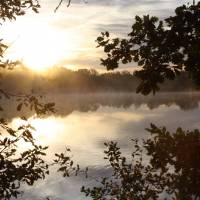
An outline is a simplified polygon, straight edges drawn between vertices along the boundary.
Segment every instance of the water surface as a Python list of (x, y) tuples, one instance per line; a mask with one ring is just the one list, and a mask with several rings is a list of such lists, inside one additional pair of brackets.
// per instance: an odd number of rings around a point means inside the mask
[[(48, 159), (52, 159), (54, 153), (63, 151), (66, 145), (71, 148), (73, 155), (73, 160), (79, 163), (83, 167), (89, 167), (89, 172), (90, 178), (86, 179), (82, 176), (67, 178), (63, 178), (58, 174), (54, 172), (45, 180), (39, 182), (32, 187), (27, 187), (22, 199), (41, 199), (47, 197), (52, 197), (49, 199), (70, 200), (74, 200), (85, 199), (79, 188), (83, 185), (94, 185), (96, 177), (105, 175), (109, 175), (110, 171), (107, 164), (103, 158), (104, 142), (113, 140), (118, 142), (124, 154), (130, 153), (132, 145), (131, 138), (146, 138), (151, 135), (144, 129), (149, 127), (150, 123), (154, 123), (159, 126), (165, 126), (172, 131), (180, 126), (186, 129), (200, 128), (199, 118), (200, 112), (199, 104), (200, 98), (200, 93), (161, 93), (155, 96), (150, 96), (146, 97), (128, 93), (122, 94), (114, 93), (108, 94), (103, 94), (64, 95), (66, 94), (48, 95), (47, 99), (55, 102), (57, 111), (54, 115), (50, 115), (40, 119), (39, 118), (33, 119), (28, 111), (24, 111), (29, 117), (36, 130), (34, 134), (37, 140), (42, 144), (50, 146), (48, 153)], [(20, 122), (16, 112), (11, 112), (6, 114), (14, 126)]]

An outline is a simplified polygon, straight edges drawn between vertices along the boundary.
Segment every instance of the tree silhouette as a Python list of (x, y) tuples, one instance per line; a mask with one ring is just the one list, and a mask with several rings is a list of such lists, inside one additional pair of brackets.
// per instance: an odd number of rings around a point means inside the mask
[(178, 200), (195, 199), (200, 199), (200, 134), (199, 130), (185, 131), (179, 128), (173, 133), (167, 131), (165, 127), (159, 128), (152, 124), (148, 130), (151, 134), (151, 138), (144, 140), (141, 144), (138, 140), (133, 140), (134, 149), (131, 155), (131, 159), (126, 159), (122, 154), (116, 142), (111, 142), (105, 143), (106, 149), (105, 153), (106, 157), (104, 159), (108, 160), (114, 174), (110, 177), (103, 177), (99, 184), (91, 188), (82, 187), (81, 191), (85, 193), (85, 195), (90, 197), (95, 200), (131, 200), (168, 199)]
[[(81, 192), (95, 200), (131, 200), (168, 199), (177, 200), (200, 199), (200, 134), (199, 130), (188, 131), (178, 128), (174, 133), (169, 131), (164, 127), (160, 128), (153, 124), (147, 131), (151, 133), (151, 138), (142, 141), (133, 140), (134, 149), (130, 160), (123, 156), (116, 142), (105, 143), (106, 149), (105, 154), (113, 173), (112, 177), (103, 177), (100, 183), (95, 186), (90, 188), (82, 187)], [(132, 31), (129, 35), (129, 39), (110, 39), (110, 35), (107, 31), (97, 38), (98, 47), (103, 47), (108, 58), (101, 59), (102, 65), (106, 66), (109, 71), (119, 67), (120, 61), (124, 64), (131, 62), (135, 62), (142, 68), (134, 73), (142, 80), (136, 91), (146, 95), (152, 92), (154, 93), (159, 90), (159, 84), (163, 83), (166, 79), (173, 80), (183, 71), (187, 72), (189, 78), (193, 80), (196, 85), (200, 85), (199, 71), (200, 57), (200, 36), (199, 38), (200, 28), (199, 24), (200, 16), (200, 4), (198, 1), (197, 5), (182, 6), (175, 9), (176, 16), (168, 18), (163, 21), (159, 21), (158, 18), (147, 15), (142, 17), (136, 16), (135, 21), (132, 27)]]
[[(45, 178), (49, 173), (49, 167), (56, 165), (58, 166), (58, 172), (62, 173), (64, 177), (69, 175), (73, 172), (77, 173), (80, 170), (78, 165), (75, 167), (70, 155), (70, 149), (66, 148), (65, 153), (56, 153), (53, 161), (48, 163), (45, 159), (47, 146), (38, 145), (33, 136), (34, 127), (29, 124), (26, 118), (22, 116), (23, 124), (14, 129), (5, 118), (0, 118), (0, 199), (8, 200), (14, 197), (17, 198), (21, 191), (21, 184), (24, 183), (32, 186), (37, 180)], [(43, 103), (39, 97), (31, 94), (26, 95), (24, 94), (14, 94), (0, 88), (0, 99), (10, 99), (15, 100), (19, 103), (16, 108), (19, 113), (24, 106), (36, 112), (37, 117), (41, 117), (50, 112), (54, 112), (54, 103)], [(7, 0), (5, 1), (0, 1), (0, 18), (2, 21), (9, 20), (15, 20), (17, 16), (24, 15), (27, 9), (31, 9), (37, 13), (40, 6), (38, 0)], [(0, 42), (0, 67), (5, 70), (14, 68), (18, 62), (6, 61), (3, 60), (4, 53), (8, 46), (4, 44), (2, 40)], [(4, 106), (1, 100), (0, 111), (4, 111)], [(24, 143), (28, 144), (28, 148), (20, 148)]]
[[(178, 128), (175, 133), (171, 133), (164, 128), (159, 128), (152, 124), (149, 130), (153, 137), (143, 141), (141, 145), (137, 140), (133, 140), (134, 144), (134, 148), (131, 161), (127, 160), (121, 153), (120, 149), (116, 142), (105, 143), (107, 150), (105, 151), (106, 157), (110, 164), (114, 172), (112, 177), (103, 178), (100, 185), (92, 188), (82, 188), (82, 192), (94, 199), (104, 200), (109, 199), (129, 200), (138, 199), (157, 199), (164, 193), (170, 196), (171, 199), (183, 200), (188, 199), (200, 199), (200, 151), (200, 134), (199, 130), (187, 131)], [(174, 79), (179, 75), (181, 71), (186, 71), (191, 79), (198, 85), (200, 85), (199, 77), (200, 73), (198, 68), (199, 62), (199, 35), (200, 29), (199, 25), (200, 3), (196, 5), (188, 6), (182, 6), (176, 9), (176, 15), (167, 19), (163, 22), (154, 17), (146, 16), (142, 18), (137, 16), (132, 31), (129, 35), (130, 39), (117, 39), (110, 40), (108, 32), (102, 33), (102, 36), (97, 39), (98, 44), (103, 47), (108, 57), (102, 60), (102, 64), (106, 66), (108, 70), (113, 69), (118, 67), (120, 61), (125, 64), (134, 61), (143, 68), (135, 73), (142, 81), (138, 88), (137, 92), (148, 94), (152, 91), (155, 93), (159, 88), (159, 84), (164, 82), (167, 79)], [(15, 129), (11, 127), (5, 119), (0, 119), (0, 198), (3, 199), (17, 198), (20, 191), (21, 182), (32, 186), (37, 179), (44, 179), (49, 173), (49, 167), (53, 165), (58, 165), (58, 171), (63, 173), (63, 176), (69, 176), (71, 172), (78, 172), (79, 166), (75, 167), (73, 162), (68, 154), (70, 150), (67, 148), (65, 153), (55, 154), (55, 158), (51, 163), (47, 163), (44, 158), (47, 147), (38, 145), (34, 139), (32, 133), (33, 128), (23, 116), (24, 124)], [(24, 1), (14, 0), (0, 1), (0, 18), (4, 21), (7, 19), (12, 20), (21, 15), (25, 14), (26, 8), (30, 8), (37, 13), (40, 6), (37, 0), (30, 0)], [(22, 95), (12, 94), (7, 91), (0, 90), (1, 96), (5, 98), (17, 98), (18, 103), (17, 110), (19, 111), (25, 106), (35, 110), (36, 113), (39, 117), (48, 112), (54, 112), (54, 103), (41, 103), (39, 99), (32, 95)], [(1, 60), (0, 67), (7, 69), (12, 69), (16, 63)], [(21, 151), (19, 147), (21, 141), (30, 144), (30, 148)], [(2, 43), (0, 45), (0, 56), (2, 57), (7, 46)], [(2, 104), (0, 110), (4, 109)], [(82, 75), (86, 72), (82, 70)]]
[(27, 9), (27, 8), (31, 8), (34, 12), (38, 12), (38, 10), (40, 7), (39, 1), (35, 0), (9, 0), (5, 1), (1, 1), (0, 4), (0, 19), (3, 20), (9, 19), (10, 20), (16, 19), (17, 15), (18, 16), (24, 15)]
[(200, 1), (195, 5), (184, 5), (175, 9), (175, 16), (167, 18), (164, 21), (160, 20), (156, 17), (151, 17), (148, 15), (142, 17), (136, 16), (134, 24), (132, 26), (132, 31), (128, 34), (129, 38), (127, 39), (123, 39), (117, 38), (111, 39), (109, 32), (103, 32), (100, 37), (97, 38), (98, 47), (103, 47), (108, 58), (101, 59), (102, 64), (109, 70), (112, 70), (118, 67), (120, 63), (126, 64), (132, 62), (136, 62), (141, 69), (135, 71), (135, 75), (142, 80), (137, 88), (137, 92), (146, 95), (152, 92), (154, 93), (159, 90), (159, 84), (162, 84), (166, 79), (173, 80), (183, 71), (187, 71), (188, 77), (194, 81), (196, 85), (200, 86), (200, 36), (200, 28), (199, 24), (200, 16)]

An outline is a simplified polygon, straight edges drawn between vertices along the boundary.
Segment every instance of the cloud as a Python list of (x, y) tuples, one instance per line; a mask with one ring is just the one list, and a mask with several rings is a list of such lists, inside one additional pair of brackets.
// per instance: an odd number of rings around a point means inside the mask
[[(88, 3), (84, 3), (84, 0), (72, 0), (72, 4), (68, 9), (66, 6), (66, 0), (56, 13), (52, 12), (59, 2), (58, 0), (41, 0), (42, 8), (37, 16), (31, 12), (27, 16), (19, 18), (15, 23), (6, 24), (1, 30), (2, 36), (10, 43), (20, 36), (20, 42), (22, 44), (27, 44), (26, 38), (27, 40), (29, 34), (25, 34), (27, 31), (31, 33), (38, 33), (38, 30), (42, 30), (47, 26), (50, 32), (56, 33), (52, 40), (55, 41), (59, 48), (53, 48), (66, 53), (62, 53), (55, 59), (59, 62), (67, 61), (63, 65), (67, 65), (69, 59), (78, 62), (73, 62), (73, 65), (81, 65), (87, 67), (93, 67), (100, 68), (99, 59), (104, 57), (103, 50), (99, 51), (97, 58), (96, 53), (97, 53), (95, 40), (102, 31), (109, 31), (113, 37), (126, 37), (131, 30), (131, 25), (133, 24), (135, 16), (148, 14), (158, 16), (162, 19), (170, 15), (172, 15), (176, 6), (185, 3), (185, 0), (176, 1), (172, 0), (92, 0), (87, 0)], [(19, 42), (15, 42), (12, 46), (12, 51), (9, 55), (11, 59), (22, 59), (26, 60), (26, 52), (30, 52), (31, 46), (22, 49), (22, 45), (18, 45)], [(33, 44), (37, 44), (37, 38), (41, 39), (41, 37), (30, 38)], [(124, 67), (128, 68), (132, 66), (131, 65)], [(78, 51), (82, 51), (81, 56)], [(37, 57), (33, 59), (40, 60)], [(132, 65), (136, 65), (133, 62)]]
[(72, 3), (73, 5), (73, 3), (77, 4), (81, 4), (81, 3), (85, 2), (89, 5), (96, 5), (113, 6), (121, 6), (121, 7), (133, 5), (137, 5), (150, 4), (157, 4), (161, 2), (173, 2), (169, 0), (162, 1), (162, 0), (157, 1), (159, 0), (136, 0), (138, 1), (134, 0), (125, 0), (127, 1), (123, 0), (83, 0), (85, 1), (79, 0), (73, 0)]

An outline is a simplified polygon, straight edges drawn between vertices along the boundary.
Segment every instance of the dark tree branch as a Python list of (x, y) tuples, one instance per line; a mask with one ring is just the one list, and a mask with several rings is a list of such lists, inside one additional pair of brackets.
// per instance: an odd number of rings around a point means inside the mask
[[(63, 1), (64, 0), (60, 0), (59, 4), (58, 5), (55, 9), (54, 12), (56, 12), (61, 5)], [(71, 3), (71, 0), (68, 0), (67, 8), (68, 7), (69, 7)]]

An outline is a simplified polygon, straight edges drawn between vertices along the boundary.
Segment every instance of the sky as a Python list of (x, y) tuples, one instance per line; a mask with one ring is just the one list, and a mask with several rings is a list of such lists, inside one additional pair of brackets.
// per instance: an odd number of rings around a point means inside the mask
[[(112, 36), (125, 37), (131, 30), (131, 24), (133, 24), (135, 15), (141, 15), (148, 14), (164, 18), (173, 15), (175, 8), (189, 1), (181, 0), (124, 0), (72, 0), (70, 7), (67, 7), (67, 2), (64, 1), (56, 13), (54, 11), (60, 0), (40, 0), (41, 8), (39, 14), (28, 11), (26, 15), (18, 17), (16, 21), (2, 23), (0, 30), (1, 37), (9, 46), (4, 57), (14, 60), (19, 60), (32, 69), (40, 71), (53, 66), (60, 66), (72, 69), (85, 68), (94, 68), (100, 71), (106, 70), (100, 64), (100, 58), (104, 57), (103, 50), (99, 48), (96, 48), (97, 44), (95, 41), (102, 31), (109, 31)], [(138, 66), (134, 63), (119, 67), (123, 70), (132, 69)]]

